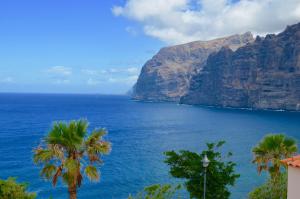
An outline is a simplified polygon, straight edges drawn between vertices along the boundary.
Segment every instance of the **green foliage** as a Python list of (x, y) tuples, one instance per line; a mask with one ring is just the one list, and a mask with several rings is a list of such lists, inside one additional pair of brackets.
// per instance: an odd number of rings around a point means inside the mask
[[(203, 193), (204, 173), (204, 169), (202, 165), (203, 159), (206, 154), (210, 161), (211, 161), (207, 169), (207, 190), (206, 194), (207, 198), (220, 199), (225, 199), (229, 198), (230, 194), (228, 187), (234, 185), (237, 178), (240, 176), (234, 172), (236, 164), (231, 161), (225, 161), (223, 156), (218, 150), (225, 142), (221, 141), (217, 143), (207, 143), (207, 150), (205, 150), (200, 154), (193, 152), (182, 150), (177, 153), (173, 151), (166, 152), (165, 154), (167, 157), (165, 161), (170, 167), (170, 172), (173, 177), (185, 179), (186, 180), (185, 184), (191, 198), (202, 198)], [(230, 157), (233, 154), (229, 153), (226, 156), (226, 158)]]
[(254, 158), (253, 163), (257, 164), (257, 169), (260, 174), (263, 171), (268, 171), (271, 176), (271, 178), (276, 178), (276, 176), (280, 175), (281, 168), (281, 164), (282, 165), (280, 161), (283, 159), (288, 158), (295, 154), (298, 150), (297, 144), (295, 140), (282, 134), (272, 134), (265, 136), (258, 144), (258, 145), (254, 147), (252, 151), (254, 155)]
[(284, 169), (282, 166), (281, 160), (293, 156), (298, 150), (297, 144), (295, 140), (282, 134), (271, 134), (266, 136), (254, 147), (252, 151), (254, 155), (253, 163), (257, 164), (257, 169), (260, 174), (263, 171), (267, 171), (270, 175), (270, 177), (266, 183), (254, 189), (249, 195), (249, 199), (285, 199), (287, 196), (287, 176), (286, 172), (282, 173)]
[[(84, 173), (90, 180), (98, 181), (100, 175), (96, 166), (102, 164), (101, 156), (110, 152), (111, 148), (111, 144), (103, 140), (102, 138), (107, 132), (103, 129), (96, 129), (89, 134), (88, 133), (88, 122), (85, 120), (80, 120), (76, 121), (72, 121), (68, 123), (60, 122), (56, 122), (44, 140), (44, 141), (34, 152), (34, 163), (43, 165), (41, 172), (42, 176), (47, 179), (51, 179), (54, 187), (61, 176), (64, 183), (68, 185), (69, 189), (69, 193), (76, 194), (76, 188), (80, 186), (82, 182)], [(77, 198), (74, 194), (73, 198)]]
[(286, 171), (285, 173), (281, 173), (275, 183), (272, 178), (269, 178), (267, 182), (264, 184), (256, 188), (251, 192), (249, 194), (249, 199), (286, 199), (287, 197), (287, 176)]
[(142, 192), (138, 193), (135, 197), (129, 196), (128, 199), (171, 199), (180, 198), (178, 191), (181, 187), (180, 185), (174, 186), (168, 184), (164, 185), (156, 184), (145, 188)]
[(97, 168), (93, 166), (90, 165), (85, 168), (85, 173), (90, 180), (98, 180), (99, 178), (99, 173), (97, 172)]
[(27, 187), (27, 184), (25, 183), (17, 183), (15, 179), (16, 178), (9, 178), (6, 180), (0, 180), (0, 198), (3, 199), (34, 199), (36, 198), (36, 194), (34, 193), (30, 193), (26, 191)]

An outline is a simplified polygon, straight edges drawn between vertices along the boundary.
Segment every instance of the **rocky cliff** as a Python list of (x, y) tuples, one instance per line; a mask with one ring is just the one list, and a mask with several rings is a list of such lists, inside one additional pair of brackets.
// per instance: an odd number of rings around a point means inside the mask
[(215, 106), (244, 108), (269, 109), (300, 110), (300, 22), (299, 24), (288, 26), (285, 31), (277, 35), (272, 34), (268, 35), (264, 38), (257, 37), (255, 41), (240, 48), (234, 52), (230, 49), (225, 47), (218, 52), (211, 54), (207, 60), (207, 62), (202, 71), (191, 79), (189, 90), (185, 96), (181, 98), (180, 103), (192, 104), (211, 105)]
[(135, 86), (134, 85), (133, 99), (153, 101), (179, 101), (179, 99), (187, 93), (191, 77), (199, 72), (205, 64), (207, 59), (208, 55), (219, 50), (224, 46), (226, 46), (234, 51), (238, 48), (254, 40), (252, 34), (248, 32), (242, 35), (235, 35), (209, 41), (197, 41), (186, 44), (163, 48), (150, 60), (143, 66), (141, 73)]

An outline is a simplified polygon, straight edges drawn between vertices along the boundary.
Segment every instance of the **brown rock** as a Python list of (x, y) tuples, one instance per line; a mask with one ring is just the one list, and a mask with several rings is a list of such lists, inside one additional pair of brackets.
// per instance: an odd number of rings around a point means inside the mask
[(205, 64), (208, 56), (213, 52), (220, 50), (223, 46), (227, 46), (231, 49), (234, 50), (254, 40), (251, 33), (248, 32), (242, 35), (235, 35), (209, 41), (198, 41), (180, 45), (163, 48), (150, 60), (143, 66), (142, 70), (134, 89), (132, 99), (152, 101), (179, 101), (180, 98), (186, 94), (189, 88), (190, 80), (192, 76), (200, 72)]
[(225, 107), (264, 109), (300, 110), (300, 23), (295, 25), (287, 27), (285, 31), (277, 35), (272, 34), (268, 35), (264, 38), (257, 37), (254, 42), (238, 49), (234, 52), (230, 49), (224, 48), (218, 52), (210, 55), (201, 73), (194, 76), (191, 80), (190, 87), (188, 93), (181, 99), (181, 103), (209, 105)]

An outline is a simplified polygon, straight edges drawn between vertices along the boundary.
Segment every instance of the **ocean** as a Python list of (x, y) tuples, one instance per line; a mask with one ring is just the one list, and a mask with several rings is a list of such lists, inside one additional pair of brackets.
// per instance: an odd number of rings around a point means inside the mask
[(82, 186), (78, 191), (78, 198), (125, 199), (130, 193), (134, 194), (145, 186), (158, 183), (177, 183), (178, 181), (170, 176), (168, 166), (163, 162), (165, 158), (163, 152), (170, 150), (178, 150), (182, 149), (200, 152), (205, 148), (205, 143), (223, 140), (227, 142), (223, 148), (224, 151), (233, 151), (232, 160), (238, 164), (236, 170), (241, 176), (235, 186), (231, 188), (232, 199), (246, 198), (248, 192), (265, 181), (265, 175), (259, 176), (256, 171), (256, 167), (251, 162), (252, 158), (251, 149), (263, 136), (269, 133), (284, 133), (300, 140), (300, 113), (290, 112), (258, 111), (212, 108), (196, 106), (179, 105), (172, 103), (149, 103), (132, 101), (127, 96), (116, 96), (61, 94), (0, 94), (0, 178), (6, 178), (13, 175), (21, 182), (25, 181), (29, 183), (29, 189), (38, 193), (38, 198), (67, 198), (67, 189), (60, 183), (53, 189), (51, 182), (43, 180), (39, 175), (40, 168), (32, 163), (33, 148), (38, 146), (40, 142), (50, 129), (53, 121), (86, 118), (90, 123), (90, 129), (97, 127), (104, 127), (110, 133), (104, 138), (112, 143), (112, 151), (109, 156), (104, 156), (104, 165), (100, 166), (101, 174), (101, 179), (99, 183), (92, 183), (85, 179)]

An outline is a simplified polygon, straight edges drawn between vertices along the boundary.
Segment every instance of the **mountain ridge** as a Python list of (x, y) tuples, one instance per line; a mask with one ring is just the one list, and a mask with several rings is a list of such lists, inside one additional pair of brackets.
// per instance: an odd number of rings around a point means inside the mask
[(269, 34), (264, 37), (257, 36), (254, 40), (251, 33), (248, 32), (242, 35), (235, 35), (228, 37), (205, 42), (201, 41), (192, 42), (185, 44), (163, 48), (151, 59), (144, 65), (138, 80), (134, 88), (132, 98), (137, 100), (150, 101), (169, 101), (195, 105), (203, 105), (224, 107), (300, 111), (300, 23), (289, 25), (284, 31), (278, 34)]
[(249, 42), (253, 42), (254, 38), (250, 32), (247, 32), (241, 35), (233, 35), (208, 41), (196, 41), (185, 44), (176, 45), (162, 48), (159, 52), (146, 62), (141, 71), (141, 73), (133, 90), (132, 98), (137, 100), (152, 101), (168, 101), (179, 102), (180, 98), (185, 95), (188, 90), (189, 84), (191, 77), (201, 71), (205, 63), (207, 58), (211, 53), (219, 50), (223, 46), (227, 46), (233, 50), (235, 50)]
[(276, 109), (298, 111), (300, 110), (300, 23), (287, 27), (284, 31), (278, 34), (269, 34), (262, 38), (258, 36), (253, 43), (245, 45), (234, 52), (227, 48), (223, 48), (218, 52), (210, 55), (201, 73), (194, 76), (191, 80), (189, 90), (186, 95), (181, 98), (180, 103), (189, 104), (210, 105), (214, 106), (240, 108), (267, 109)]

